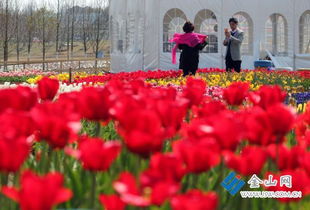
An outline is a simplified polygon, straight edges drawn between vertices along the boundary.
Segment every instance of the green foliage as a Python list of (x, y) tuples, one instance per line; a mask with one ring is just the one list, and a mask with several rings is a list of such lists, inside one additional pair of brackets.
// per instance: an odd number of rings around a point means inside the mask
[(3, 83), (7, 82), (14, 83), (21, 83), (25, 82), (30, 78), (35, 77), (33, 76), (6, 76), (4, 77), (0, 77), (0, 84)]

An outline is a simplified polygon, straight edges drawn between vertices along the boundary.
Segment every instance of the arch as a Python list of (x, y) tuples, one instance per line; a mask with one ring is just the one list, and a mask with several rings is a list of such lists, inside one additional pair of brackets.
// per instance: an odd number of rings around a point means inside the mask
[(173, 37), (174, 33), (182, 33), (183, 31), (183, 29), (182, 28), (187, 19), (185, 13), (181, 10), (177, 8), (173, 8), (166, 12), (166, 13), (163, 20), (163, 52), (171, 52), (171, 51), (173, 47), (173, 43), (170, 43), (169, 40)]
[(216, 16), (212, 11), (207, 9), (203, 9), (198, 12), (196, 16), (194, 21), (195, 29), (196, 32), (208, 35), (208, 45), (204, 48), (203, 52), (206, 53), (218, 53), (218, 24)]
[(299, 41), (300, 47), (300, 53), (305, 54), (310, 54), (310, 10), (306, 10), (301, 16), (299, 22), (299, 33), (300, 37)]
[(277, 13), (273, 13), (268, 19), (265, 24), (265, 49), (269, 50), (271, 53), (277, 56), (287, 56), (288, 54), (288, 26), (286, 18), (282, 15)]
[(237, 18), (239, 22), (239, 27), (244, 33), (244, 39), (243, 41), (241, 50), (243, 55), (253, 55), (253, 21), (249, 14), (245, 12), (241, 12), (241, 11), (233, 15), (233, 17)]

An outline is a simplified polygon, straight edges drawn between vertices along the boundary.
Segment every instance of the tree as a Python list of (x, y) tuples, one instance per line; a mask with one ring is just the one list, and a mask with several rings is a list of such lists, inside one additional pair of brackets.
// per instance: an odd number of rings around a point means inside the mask
[[(100, 50), (100, 46), (104, 37), (107, 37), (108, 27), (108, 18), (109, 20), (108, 11), (108, 0), (96, 0), (95, 4), (96, 14), (96, 18), (94, 26), (93, 35), (93, 48), (95, 55), (96, 58), (98, 58), (99, 50)], [(95, 63), (95, 67), (97, 68), (97, 60)]]
[(108, 0), (93, 0), (93, 5), (88, 5), (84, 2), (82, 7), (78, 0), (41, 0), (43, 6), (38, 7), (35, 0), (27, 0), (28, 3), (23, 7), (20, 0), (0, 0), (0, 45), (2, 48), (0, 55), (6, 65), (12, 52), (18, 60), (22, 59), (24, 49), (25, 50), (29, 61), (34, 54), (34, 46), (38, 45), (42, 51), (42, 59), (45, 60), (49, 54), (49, 49), (53, 49), (53, 53), (58, 57), (63, 48), (65, 42), (67, 49), (67, 58), (69, 59), (73, 54), (76, 42), (82, 42), (83, 46), (82, 50), (86, 56), (90, 48), (97, 58), (99, 52), (103, 45), (103, 39), (107, 38), (108, 26)]
[(57, 58), (59, 53), (60, 48), (59, 44), (60, 40), (59, 41), (60, 37), (60, 29), (62, 18), (62, 12), (60, 0), (57, 0), (57, 16), (56, 31), (56, 50)]
[[(54, 40), (57, 23), (57, 18), (54, 12), (50, 10), (48, 10), (47, 6), (44, 4), (42, 8), (41, 8), (35, 12), (36, 22), (37, 29), (36, 34), (39, 39), (39, 40), (42, 45), (42, 56), (43, 62), (44, 62), (46, 58), (46, 54), (48, 47), (54, 46), (49, 43)], [(45, 70), (44, 64), (43, 66), (43, 70)]]
[(33, 0), (26, 6), (25, 13), (25, 17), (26, 21), (25, 22), (26, 28), (26, 32), (27, 50), (27, 57), (28, 61), (30, 60), (31, 52), (32, 45), (34, 37), (34, 34), (36, 30), (35, 15), (36, 6)]
[(2, 55), (4, 63), (4, 68), (5, 72), (7, 69), (7, 65), (9, 57), (9, 55), (12, 51), (13, 48), (9, 48), (11, 42), (14, 37), (15, 25), (14, 16), (14, 12), (12, 9), (12, 2), (8, 0), (2, 0), (1, 2), (0, 25), (0, 32), (1, 44), (3, 48), (3, 55)]
[(73, 57), (74, 45), (74, 32), (75, 16), (75, 9), (76, 9), (75, 5), (76, 7), (75, 2), (76, 4), (75, 0), (72, 0), (72, 9), (71, 24), (71, 57)]
[[(0, 46), (4, 46), (4, 41), (3, 43), (4, 37), (3, 29), (4, 27), (4, 1), (2, 0), (0, 0), (0, 31), (1, 29), (0, 36)], [(0, 50), (1, 60), (3, 57), (3, 50)]]
[(4, 25), (5, 23), (4, 31), (5, 35), (4, 36), (4, 46), (3, 44), (4, 52), (4, 59), (5, 69), (7, 69), (8, 53), (8, 45), (9, 39), (8, 34), (9, 14), (9, 2), (10, 1), (6, 0), (5, 7), (5, 15), (4, 19), (5, 19)]
[(20, 12), (19, 1), (17, 0), (15, 0), (15, 12), (14, 10), (15, 16), (15, 35), (16, 41), (15, 39), (16, 43), (16, 57), (18, 62), (20, 58)]
[(89, 47), (89, 42), (91, 38), (91, 29), (92, 27), (91, 16), (93, 9), (90, 7), (84, 7), (82, 11), (82, 26), (81, 30), (80, 30), (82, 34), (81, 35), (83, 43), (83, 48), (85, 56)]
[(69, 5), (67, 5), (67, 9), (68, 8), (66, 13), (67, 13), (66, 17), (67, 15), (67, 60), (69, 60), (70, 56), (69, 49), (70, 51), (69, 45), (70, 47), (70, 12), (68, 11), (69, 9)]

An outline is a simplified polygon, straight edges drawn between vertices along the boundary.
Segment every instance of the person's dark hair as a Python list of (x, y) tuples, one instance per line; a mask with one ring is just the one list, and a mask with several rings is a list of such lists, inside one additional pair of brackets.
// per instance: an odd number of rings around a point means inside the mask
[(185, 33), (189, 33), (194, 31), (194, 25), (189, 21), (188, 21), (184, 24), (183, 29), (183, 30)]
[(235, 18), (233, 17), (229, 19), (229, 23), (234, 22), (232, 23), (238, 24), (238, 20)]

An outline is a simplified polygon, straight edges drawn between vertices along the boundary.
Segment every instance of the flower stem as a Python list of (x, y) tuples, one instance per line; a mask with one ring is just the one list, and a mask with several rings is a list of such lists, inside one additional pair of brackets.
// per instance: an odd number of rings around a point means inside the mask
[(276, 162), (275, 160), (276, 164), (276, 167), (278, 167), (279, 159), (279, 151), (280, 143), (279, 145), (280, 140), (279, 137), (277, 137), (276, 142)]
[(95, 127), (95, 135), (94, 133), (95, 137), (101, 137), (100, 134), (101, 129), (101, 125), (100, 122), (96, 122)]
[(91, 186), (90, 201), (90, 207), (91, 209), (95, 209), (96, 197), (96, 174), (95, 172), (91, 172)]

